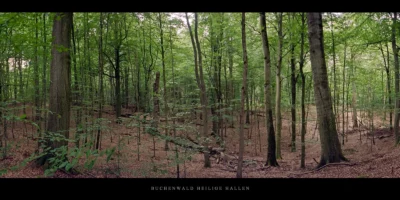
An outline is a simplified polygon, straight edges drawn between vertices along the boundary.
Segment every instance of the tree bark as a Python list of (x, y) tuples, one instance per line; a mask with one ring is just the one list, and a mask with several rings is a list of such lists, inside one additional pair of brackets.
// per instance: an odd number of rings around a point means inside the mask
[[(296, 150), (296, 73), (295, 59), (294, 52), (295, 48), (293, 42), (292, 35), (293, 35), (291, 31), (290, 35), (291, 39), (290, 49), (291, 53), (290, 65), (291, 69), (291, 132), (292, 130), (291, 137), (291, 152), (295, 152)], [(293, 22), (294, 20), (294, 12), (293, 14)]]
[[(168, 104), (167, 94), (166, 81), (166, 77), (165, 62), (165, 58), (164, 43), (163, 36), (162, 17), (160, 12), (159, 14), (159, 18), (160, 36), (161, 54), (162, 58), (162, 62), (163, 80), (163, 87), (164, 109), (164, 113), (166, 121), (166, 127), (168, 127), (168, 111), (169, 113)], [(167, 151), (169, 149), (168, 144), (168, 143), (166, 140), (164, 149)], [(165, 134), (167, 137), (168, 133), (168, 128), (165, 128)]]
[[(357, 92), (356, 88), (355, 83), (354, 81), (351, 81), (352, 87), (352, 114), (353, 128), (358, 127), (357, 112)], [(355, 69), (354, 62), (354, 58), (351, 54), (351, 77), (355, 77)]]
[(281, 92), (282, 84), (281, 86), (282, 80), (281, 75), (282, 55), (283, 38), (282, 29), (282, 24), (283, 12), (279, 13), (277, 17), (278, 17), (278, 52), (276, 70), (276, 92), (275, 101), (276, 129), (277, 141), (276, 152), (277, 150), (276, 156), (278, 159), (282, 159), (281, 152), (281, 130), (282, 126), (281, 111)]
[[(195, 58), (195, 72), (197, 72), (197, 65), (199, 73), (196, 73), (196, 78), (198, 77), (197, 81), (200, 89), (200, 100), (202, 105), (202, 109), (203, 127), (202, 134), (205, 140), (208, 136), (208, 121), (207, 104), (206, 87), (204, 81), (203, 71), (202, 64), (202, 58), (201, 49), (198, 37), (198, 16), (196, 12), (195, 14), (195, 27), (194, 34), (195, 32), (194, 40), (192, 34), (191, 29), (187, 15), (186, 13), (186, 17), (188, 26), (191, 37), (192, 45), (194, 50)], [(208, 154), (207, 151), (204, 154), (204, 167), (211, 167), (211, 165), (209, 153)], [(204, 142), (204, 147), (207, 148), (207, 141)], [(198, 61), (197, 63), (197, 59), (198, 57)]]
[(321, 13), (308, 13), (307, 16), (309, 41), (310, 47), (310, 54), (314, 85), (315, 100), (317, 109), (317, 113), (318, 127), (320, 135), (321, 147), (321, 158), (317, 168), (330, 163), (340, 162), (342, 160), (348, 161), (343, 155), (341, 150), (341, 146), (339, 141), (335, 123), (335, 118), (332, 107), (332, 99), (329, 87), (327, 71), (325, 60), (325, 56), (323, 44), (323, 36), (322, 17)]
[[(46, 130), (47, 134), (53, 133), (58, 133), (65, 137), (65, 139), (69, 139), (70, 110), (70, 80), (71, 76), (70, 71), (70, 54), (71, 32), (73, 13), (71, 12), (67, 12), (65, 13), (56, 13), (53, 23), (53, 30), (52, 37), (53, 35), (52, 50), (52, 55), (50, 80), (50, 98), (49, 109), (50, 111)], [(67, 140), (53, 141), (47, 140), (46, 146), (55, 149), (68, 144)], [(47, 154), (41, 164), (43, 165), (48, 158), (54, 156), (54, 155)]]
[(304, 32), (305, 26), (305, 16), (304, 12), (302, 13), (301, 14), (301, 23), (302, 21), (301, 30), (301, 34), (300, 55), (300, 60), (299, 64), (300, 70), (300, 75), (302, 80), (301, 87), (301, 164), (300, 168), (305, 168), (305, 138), (307, 123), (306, 119), (305, 106), (305, 84), (306, 78), (303, 71), (304, 61), (304, 42), (305, 36)]
[(241, 90), (241, 100), (240, 117), (240, 121), (239, 142), (239, 155), (237, 173), (236, 177), (238, 178), (242, 178), (242, 171), (244, 147), (244, 121), (245, 115), (244, 111), (246, 94), (247, 84), (248, 59), (247, 56), (246, 40), (245, 19), (245, 12), (242, 12), (242, 19), (241, 23), (242, 39), (243, 59), (244, 68), (243, 69), (243, 84)]
[[(35, 87), (34, 85), (35, 91), (34, 97), (35, 107), (35, 121), (37, 124), (41, 124), (39, 122), (41, 114), (40, 109), (40, 92), (39, 87), (40, 89), (39, 80), (39, 71), (38, 52), (38, 17), (36, 13), (35, 16), (35, 45), (34, 52), (35, 56), (34, 73), (34, 79)], [(37, 131), (39, 132), (40, 130), (38, 129)]]
[(395, 97), (396, 95), (395, 102), (395, 110), (394, 115), (395, 113), (394, 125), (395, 143), (397, 146), (400, 142), (399, 126), (399, 122), (400, 112), (399, 114), (400, 103), (399, 92), (400, 94), (399, 75), (399, 68), (398, 51), (396, 43), (396, 33), (397, 13), (395, 12), (393, 13), (392, 22), (392, 32), (391, 37), (392, 41), (392, 47), (394, 58), (395, 81)]
[(276, 157), (276, 145), (272, 114), (271, 93), (272, 84), (271, 83), (271, 62), (270, 55), (269, 46), (266, 28), (266, 19), (265, 12), (261, 12), (260, 15), (261, 34), (263, 47), (264, 59), (264, 82), (265, 80), (264, 87), (264, 100), (266, 117), (266, 121), (265, 121), (267, 129), (268, 141), (268, 148), (266, 165), (279, 166)]
[[(103, 57), (103, 13), (100, 13), (99, 36), (99, 54), (98, 52), (99, 58), (99, 100), (98, 117), (99, 119), (102, 118), (104, 96), (103, 77), (104, 70)], [(98, 149), (100, 148), (101, 128), (99, 128), (97, 132), (96, 145), (96, 149)]]

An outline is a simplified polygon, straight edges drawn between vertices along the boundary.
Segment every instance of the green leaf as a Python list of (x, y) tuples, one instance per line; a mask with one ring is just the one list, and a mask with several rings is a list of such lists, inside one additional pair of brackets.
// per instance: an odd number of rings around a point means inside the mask
[(68, 172), (73, 166), (73, 164), (69, 163), (65, 165), (67, 166), (65, 168)]
[(7, 169), (4, 169), (0, 170), (0, 176), (1, 176), (7, 173)]
[(59, 167), (60, 168), (62, 168), (66, 166), (69, 162), (67, 161), (63, 162)]
[(27, 118), (27, 115), (26, 114), (22, 114), (19, 118), (22, 120)]
[(111, 157), (115, 150), (115, 147), (114, 147), (110, 150), (106, 150), (107, 158), (107, 162), (110, 162), (108, 161), (112, 158)]

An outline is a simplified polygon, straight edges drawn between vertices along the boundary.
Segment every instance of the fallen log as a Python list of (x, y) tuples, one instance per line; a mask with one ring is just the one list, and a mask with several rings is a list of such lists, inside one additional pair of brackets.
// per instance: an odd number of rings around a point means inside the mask
[(201, 153), (207, 152), (211, 155), (219, 154), (225, 150), (224, 148), (220, 148), (220, 147), (215, 148), (210, 146), (206, 147), (202, 145), (200, 145), (192, 139), (189, 137), (185, 138), (177, 137), (172, 137), (166, 136), (157, 131), (155, 131), (151, 133), (155, 136), (157, 136), (162, 139), (179, 146), (187, 149), (191, 149), (197, 151)]

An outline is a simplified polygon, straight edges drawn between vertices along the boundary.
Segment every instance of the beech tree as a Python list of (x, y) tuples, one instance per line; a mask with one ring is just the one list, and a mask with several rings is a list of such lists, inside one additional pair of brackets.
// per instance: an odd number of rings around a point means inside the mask
[(320, 136), (321, 148), (321, 157), (318, 166), (319, 167), (329, 163), (339, 162), (343, 160), (346, 161), (348, 160), (343, 156), (336, 128), (335, 117), (333, 113), (332, 100), (328, 80), (323, 41), (323, 34), (322, 17), (321, 13), (307, 13), (308, 34), (310, 47), (310, 57), (312, 69), (314, 85), (315, 100), (317, 111), (318, 128)]
[[(46, 135), (50, 136), (56, 134), (63, 135), (64, 139), (59, 141), (51, 141), (49, 138), (46, 142), (46, 147), (51, 147), (52, 150), (63, 146), (67, 146), (68, 143), (65, 139), (69, 139), (70, 109), (70, 95), (71, 91), (70, 87), (71, 79), (71, 65), (70, 56), (71, 32), (73, 13), (69, 12), (65, 13), (56, 13), (53, 22), (53, 30), (52, 35), (53, 39), (51, 52), (52, 58), (50, 67), (50, 87), (49, 108), (50, 112), (48, 115), (48, 120), (46, 128)], [(46, 154), (48, 155), (42, 157), (40, 164), (44, 164), (48, 158), (55, 155)]]

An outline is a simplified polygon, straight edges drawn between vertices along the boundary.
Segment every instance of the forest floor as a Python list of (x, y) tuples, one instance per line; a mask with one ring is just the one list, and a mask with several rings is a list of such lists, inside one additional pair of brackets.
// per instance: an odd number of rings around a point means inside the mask
[[(375, 129), (373, 133), (364, 126), (353, 131), (351, 121), (345, 136), (345, 143), (342, 147), (342, 151), (349, 162), (328, 165), (324, 168), (316, 169), (320, 156), (320, 142), (315, 123), (316, 116), (315, 107), (311, 107), (308, 117), (306, 140), (306, 169), (300, 169), (301, 142), (300, 144), (300, 123), (296, 123), (296, 152), (290, 152), (290, 113), (284, 113), (283, 120), (281, 145), (282, 149), (282, 159), (278, 159), (279, 167), (272, 167), (264, 166), (267, 153), (267, 139), (263, 116), (258, 116), (259, 124), (259, 130), (257, 124), (257, 115), (252, 115), (251, 120), (252, 124), (245, 129), (245, 144), (243, 178), (265, 178), (269, 177), (282, 178), (371, 178), (400, 177), (400, 148), (394, 147), (394, 137), (393, 132), (386, 128), (382, 123), (381, 117), (375, 116), (374, 121)], [(107, 163), (105, 156), (98, 158), (93, 168), (89, 170), (83, 167), (83, 159), (76, 168), (81, 174), (75, 175), (59, 171), (51, 177), (66, 178), (114, 178), (118, 177), (131, 178), (173, 178), (177, 177), (175, 147), (171, 143), (169, 152), (164, 150), (165, 140), (154, 138), (153, 144), (153, 137), (141, 131), (139, 154), (140, 158), (138, 158), (137, 128), (133, 128), (113, 122), (108, 124), (111, 129), (103, 131), (101, 149), (114, 147), (118, 148)], [(236, 178), (235, 159), (230, 162), (217, 162), (215, 155), (211, 159), (211, 168), (203, 168), (204, 157), (202, 153), (187, 151), (180, 147), (178, 154), (181, 159), (179, 162), (180, 178)], [(8, 129), (8, 143), (10, 147), (5, 158), (0, 160), (0, 169), (9, 169), (30, 156), (37, 147), (37, 141), (29, 137), (34, 130), (29, 124), (21, 122), (15, 122), (14, 127), (9, 122)], [(0, 177), (5, 178), (29, 178), (44, 177), (44, 168), (35, 166), (32, 162), (15, 170), (10, 170)], [(238, 157), (238, 132), (239, 126), (236, 122), (234, 128), (227, 128), (225, 143), (225, 154), (234, 157)], [(181, 128), (176, 135), (191, 134), (195, 138), (195, 130)], [(110, 107), (109, 112), (105, 112), (103, 116), (114, 122), (114, 117)], [(339, 138), (342, 143), (342, 128), (339, 122)], [(31, 110), (27, 108), (27, 119), (32, 119), (30, 115)], [(75, 127), (75, 123), (71, 121), (71, 127)], [(164, 133), (164, 129), (160, 128), (160, 132)], [(349, 122), (351, 119), (351, 113), (349, 113)], [(124, 109), (124, 113), (130, 112)], [(74, 143), (68, 146), (74, 147)], [(155, 150), (152, 148), (155, 143)], [(364, 118), (363, 123), (367, 122)]]

